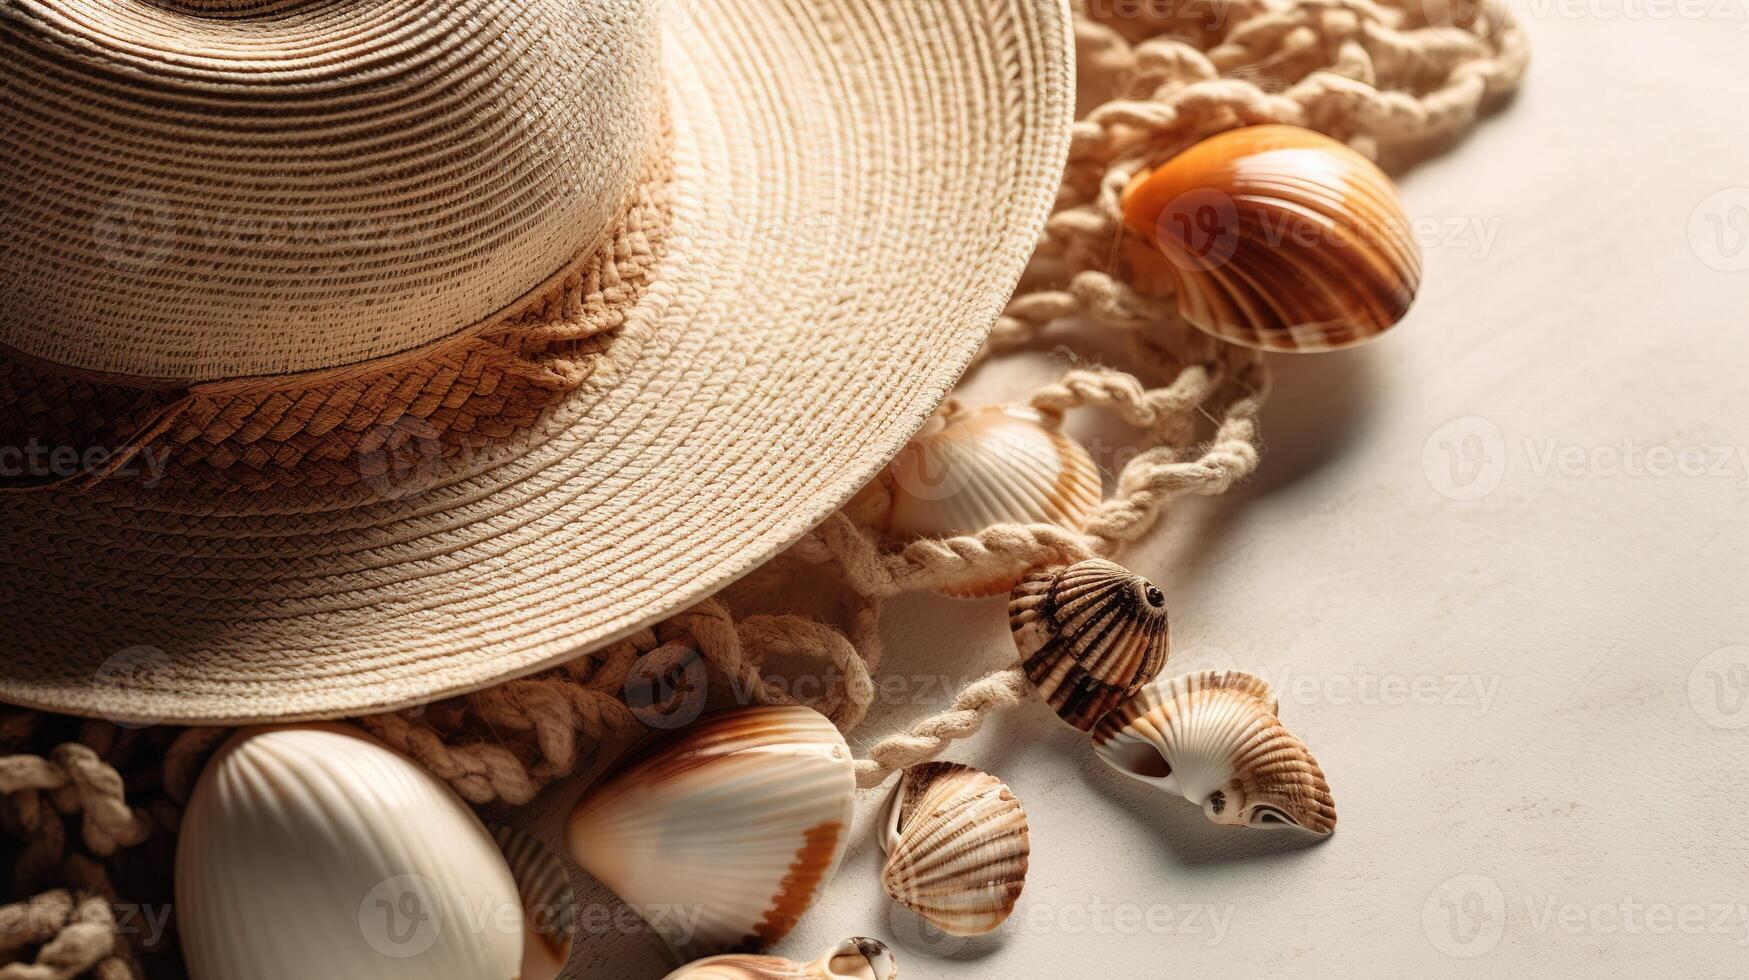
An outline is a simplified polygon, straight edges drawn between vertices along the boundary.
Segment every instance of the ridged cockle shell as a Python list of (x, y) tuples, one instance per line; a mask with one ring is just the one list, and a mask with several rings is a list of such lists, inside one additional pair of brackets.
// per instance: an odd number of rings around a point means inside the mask
[(1175, 284), (1179, 311), (1188, 321), (1219, 337), (1245, 346), (1282, 351), (1322, 351), (1353, 345), (1382, 333), (1407, 313), (1422, 274), (1420, 252), (1392, 183), (1376, 165), (1342, 143), (1313, 131), (1285, 125), (1259, 125), (1227, 131), (1202, 141), (1132, 180), (1122, 195), (1123, 225), (1165, 260), (1156, 263)]
[(888, 530), (900, 537), (948, 536), (976, 532), (998, 523), (1051, 523), (1074, 528), (1101, 499), (1101, 481), (1095, 462), (1082, 446), (1059, 431), (1060, 420), (1028, 407), (998, 405), (934, 415), (892, 463), (893, 493)]
[(1168, 653), (1168, 619), (1164, 594), (1150, 582), (1115, 563), (1101, 559), (1089, 559), (1071, 565), (1036, 570), (1023, 577), (1010, 594), (1009, 617), (1022, 668), (1044, 698), (1064, 720), (1082, 730), (1090, 730), (1100, 717), (1160, 672)]
[(1219, 824), (1267, 829), (1296, 829), (1318, 834), (1332, 833), (1337, 815), (1324, 774), (1304, 744), (1280, 725), (1276, 696), (1264, 680), (1243, 672), (1206, 670), (1154, 681), (1105, 717), (1092, 734), (1096, 750), (1102, 759), (1123, 773), (1200, 804), (1209, 820)]
[(182, 820), (175, 870), (176, 916), (189, 975), (195, 980), (511, 980), (519, 976), (524, 942), (522, 908), (511, 870), (484, 826), (450, 787), (358, 728), (338, 723), (241, 729), (221, 746), (203, 771)]
[(905, 769), (881, 816), (883, 850), (888, 854), (881, 878), (888, 894), (946, 933), (959, 936), (980, 936), (995, 929), (1011, 914), (1023, 888), (1031, 850), (1026, 815), (1008, 787), (995, 777), (966, 766), (936, 761)]
[(846, 940), (810, 963), (800, 963), (779, 957), (744, 954), (719, 955), (693, 962), (670, 973), (663, 980), (894, 980), (897, 976), (896, 962), (886, 945), (875, 939), (856, 937)]
[(577, 863), (637, 911), (684, 958), (729, 951), (759, 951), (787, 934), (835, 870), (847, 844), (855, 786), (850, 750), (832, 723), (809, 707), (778, 706), (736, 709), (705, 716), (691, 726), (633, 749), (615, 772), (590, 788), (573, 810), (566, 830), (566, 846)]
[(575, 901), (567, 874), (557, 855), (528, 833), (514, 827), (500, 825), (492, 828), (492, 835), (500, 847), (509, 866), (521, 900), (526, 925), (522, 969), (518, 980), (556, 980), (568, 958), (575, 929)]

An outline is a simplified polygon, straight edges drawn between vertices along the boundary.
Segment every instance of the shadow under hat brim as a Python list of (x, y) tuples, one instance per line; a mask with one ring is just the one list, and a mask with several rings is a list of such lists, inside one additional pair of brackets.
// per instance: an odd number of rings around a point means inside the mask
[(672, 220), (661, 267), (593, 377), (513, 447), (414, 495), (356, 506), (267, 515), (238, 512), (221, 496), (202, 502), (104, 487), (86, 494), (28, 494), (0, 498), (5, 553), (0, 602), (7, 626), (0, 662), (0, 700), (132, 722), (239, 723), (351, 715), (393, 709), (491, 685), (575, 657), (696, 603), (773, 556), (841, 505), (897, 452), (954, 384), (1011, 293), (1050, 207), (1066, 152), (1073, 97), (1069, 17), (1059, 0), (699, 0), (666, 29), (665, 65), (673, 138)]

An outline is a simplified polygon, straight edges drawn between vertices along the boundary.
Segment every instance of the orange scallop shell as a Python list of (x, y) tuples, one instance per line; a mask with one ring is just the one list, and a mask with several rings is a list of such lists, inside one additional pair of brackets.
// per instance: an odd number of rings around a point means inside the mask
[(1203, 140), (1154, 169), (1137, 174), (1121, 196), (1125, 228), (1152, 247), (1150, 267), (1137, 271), (1147, 275), (1163, 271), (1175, 285), (1180, 314), (1208, 333), (1243, 346), (1279, 351), (1320, 351), (1352, 346), (1376, 336), (1398, 322), (1411, 305), (1420, 281), (1421, 257), (1393, 183), (1375, 164), (1342, 143), (1309, 130), (1283, 125), (1259, 125), (1232, 130)]

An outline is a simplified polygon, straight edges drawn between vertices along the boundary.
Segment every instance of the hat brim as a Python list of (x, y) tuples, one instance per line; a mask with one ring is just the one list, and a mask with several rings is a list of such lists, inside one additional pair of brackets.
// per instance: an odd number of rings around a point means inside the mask
[(843, 503), (903, 446), (957, 379), (1011, 293), (1047, 214), (1065, 158), (1073, 95), (1070, 25), (1062, 0), (691, 0), (665, 30), (665, 67), (674, 140), (673, 216), (662, 266), (610, 350), (610, 364), (553, 410), (512, 452), (461, 469), (412, 497), (268, 516), (237, 511), (221, 497), (202, 502), (114, 492), (21, 495), (0, 500), (6, 550), (0, 600), (8, 625), (0, 662), (0, 700), (119, 721), (229, 724), (351, 715), (398, 708), (491, 685), (581, 655), (699, 601), (776, 554)]

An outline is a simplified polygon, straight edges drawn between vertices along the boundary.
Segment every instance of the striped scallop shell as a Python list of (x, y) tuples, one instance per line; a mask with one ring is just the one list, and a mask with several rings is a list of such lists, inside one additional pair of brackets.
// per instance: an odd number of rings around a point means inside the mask
[(1375, 164), (1342, 143), (1313, 131), (1285, 125), (1260, 125), (1231, 130), (1203, 140), (1153, 170), (1140, 173), (1123, 192), (1124, 225), (1165, 261), (1151, 261), (1143, 272), (1163, 271), (1175, 284), (1179, 311), (1187, 320), (1218, 337), (1250, 347), (1282, 351), (1322, 351), (1354, 345), (1386, 331), (1408, 311), (1420, 282), (1422, 257), (1392, 182)]
[(336, 723), (240, 729), (219, 749), (203, 771), (181, 823), (174, 880), (182, 951), (192, 980), (511, 980), (518, 975), (524, 938), (516, 883), (495, 842), (467, 805), (443, 782), (357, 728)]
[(1126, 774), (1201, 805), (1211, 822), (1264, 829), (1296, 829), (1318, 834), (1331, 834), (1336, 824), (1335, 806), (1323, 773), (1303, 742), (1283, 728), (1277, 717), (1278, 701), (1266, 681), (1245, 672), (1204, 670), (1152, 682), (1102, 720), (1093, 734), (1096, 751), (1104, 761)]
[(1000, 523), (1051, 523), (1074, 528), (1101, 499), (1102, 487), (1097, 467), (1085, 448), (1059, 431), (1059, 420), (1028, 407), (999, 405), (935, 415), (894, 461), (888, 529), (899, 537), (940, 537), (972, 533)]
[(1013, 589), (1009, 608), (1010, 623), (1024, 672), (1060, 717), (1081, 730), (1090, 730), (1101, 716), (1154, 677), (1164, 665), (1168, 651), (1168, 617), (1163, 593), (1147, 580), (1108, 560), (1089, 559), (1064, 567), (1037, 570), (1024, 577)]
[(847, 842), (855, 789), (851, 754), (840, 733), (822, 714), (803, 706), (744, 708), (707, 715), (693, 725), (635, 748), (618, 769), (586, 792), (569, 817), (565, 844), (577, 863), (637, 911), (684, 958), (729, 951), (758, 951), (786, 935), (836, 869)]
[(896, 960), (883, 942), (865, 937), (854, 937), (844, 941), (814, 961), (804, 964), (779, 957), (744, 954), (720, 955), (693, 962), (670, 973), (663, 980), (895, 980), (897, 973)]
[(575, 926), (576, 904), (568, 876), (557, 855), (530, 834), (517, 828), (503, 825), (492, 828), (492, 835), (502, 850), (516, 884), (524, 913), (525, 935), (522, 972), (518, 980), (556, 980), (569, 956)]
[(1023, 888), (1031, 848), (1026, 815), (1008, 787), (993, 776), (960, 764), (937, 762), (907, 768), (886, 803), (881, 817), (883, 849), (888, 855), (881, 877), (887, 894), (951, 936), (977, 936), (993, 931), (1011, 914)]

